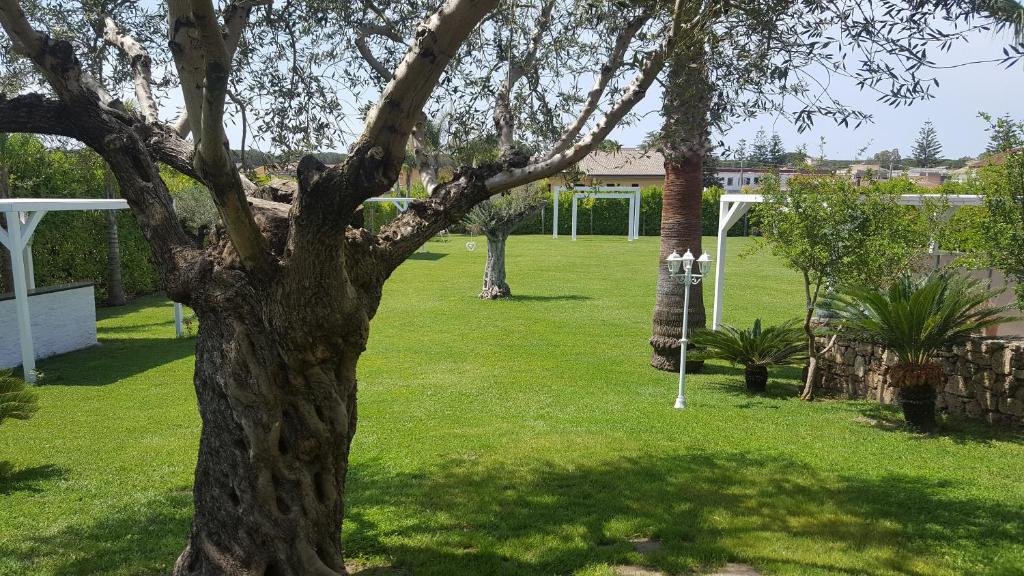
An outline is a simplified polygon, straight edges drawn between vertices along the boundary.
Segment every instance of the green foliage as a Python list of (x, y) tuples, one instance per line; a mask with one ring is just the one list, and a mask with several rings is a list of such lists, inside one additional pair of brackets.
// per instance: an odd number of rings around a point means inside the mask
[[(44, 286), (88, 280), (96, 285), (97, 301), (106, 300), (107, 224), (105, 215), (101, 212), (72, 211), (48, 213), (39, 224), (32, 241), (37, 286)], [(82, 150), (48, 150), (39, 138), (26, 135), (11, 135), (4, 147), (3, 159), (9, 169), (12, 194), (16, 197), (79, 198), (104, 198), (102, 161), (94, 152)], [(149, 260), (149, 248), (133, 215), (128, 211), (118, 211), (117, 216), (124, 288), (128, 296), (156, 291), (158, 278)]]
[(747, 367), (791, 364), (806, 359), (805, 335), (798, 321), (794, 320), (762, 329), (760, 319), (756, 319), (751, 329), (742, 330), (723, 324), (720, 330), (698, 330), (693, 337), (693, 342), (696, 346), (705, 348), (704, 357), (721, 359)]
[(986, 129), (989, 134), (989, 142), (985, 150), (986, 154), (1005, 152), (1024, 145), (1024, 121), (1015, 121), (1008, 113), (995, 118), (990, 114), (980, 111), (978, 115), (989, 125)]
[(837, 329), (857, 340), (875, 343), (892, 352), (900, 363), (916, 366), (929, 364), (934, 355), (944, 347), (964, 341), (971, 335), (991, 326), (1010, 320), (1006, 307), (992, 306), (987, 303), (999, 293), (985, 289), (978, 281), (949, 270), (933, 272), (917, 279), (907, 273), (900, 275), (887, 289), (881, 290), (869, 285), (853, 284), (841, 286), (823, 302), (823, 307), (830, 311)]
[(985, 192), (985, 208), (989, 217), (981, 221), (981, 234), (993, 265), (999, 268), (1017, 281), (1016, 293), (1019, 306), (1024, 310), (1024, 151), (1009, 156), (1004, 165), (982, 170), (979, 179), (979, 184)]
[(800, 176), (788, 179), (789, 190), (781, 190), (777, 177), (767, 177), (761, 190), (765, 202), (753, 210), (760, 219), (765, 243), (791, 268), (805, 276), (807, 305), (813, 308), (821, 287), (856, 281), (878, 287), (910, 267), (912, 262), (926, 250), (929, 240), (929, 220), (921, 209), (897, 205), (898, 196), (913, 189), (913, 184), (901, 178), (858, 188), (844, 177)]
[(28, 420), (38, 409), (37, 400), (34, 393), (23, 380), (14, 376), (11, 370), (0, 370), (0, 424), (7, 419)]
[(546, 201), (546, 195), (537, 185), (527, 185), (489, 199), (477, 205), (466, 215), (464, 222), (470, 232), (490, 236), (502, 237), (506, 236), (542, 209)]
[(917, 166), (922, 167), (932, 167), (937, 165), (940, 159), (942, 149), (942, 145), (938, 138), (937, 133), (931, 121), (926, 121), (919, 133), (912, 150), (913, 157)]

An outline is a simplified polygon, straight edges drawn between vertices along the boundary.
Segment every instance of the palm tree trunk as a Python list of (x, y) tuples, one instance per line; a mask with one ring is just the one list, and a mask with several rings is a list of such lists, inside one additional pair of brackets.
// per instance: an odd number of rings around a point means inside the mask
[[(121, 262), (119, 250), (119, 233), (115, 210), (108, 210), (104, 212), (107, 220), (107, 305), (112, 306), (120, 306), (126, 304), (126, 298), (123, 283)], [(116, 198), (116, 181), (108, 168), (104, 170), (104, 189), (106, 198)]]
[[(663, 197), (659, 259), (659, 272), (650, 343), (654, 347), (650, 365), (661, 370), (678, 371), (679, 367), (684, 294), (682, 284), (670, 277), (663, 260), (674, 250), (681, 253), (688, 249), (696, 255), (701, 254), (702, 226), (702, 155), (698, 153), (686, 154), (677, 162), (667, 159), (665, 163), (666, 175)], [(689, 330), (705, 327), (706, 321), (703, 299), (703, 283), (691, 287), (689, 306)], [(700, 368), (695, 362), (692, 368)]]
[[(0, 247), (0, 293), (5, 292), (13, 292), (14, 288), (10, 254), (6, 248)], [(6, 166), (4, 165), (0, 167), (0, 199), (5, 199), (11, 197), (9, 186), (9, 173)], [(0, 213), (0, 228), (6, 230), (6, 218), (3, 213)]]

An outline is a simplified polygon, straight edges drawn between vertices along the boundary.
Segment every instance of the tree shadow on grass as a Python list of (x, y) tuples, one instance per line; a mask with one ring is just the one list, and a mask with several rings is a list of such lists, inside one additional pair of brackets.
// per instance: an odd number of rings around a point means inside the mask
[[(1024, 569), (1024, 511), (997, 501), (963, 498), (957, 482), (900, 474), (871, 477), (825, 475), (794, 459), (729, 452), (703, 452), (676, 456), (635, 455), (579, 467), (544, 460), (511, 467), (470, 456), (440, 462), (430, 469), (396, 473), (380, 462), (355, 462), (349, 477), (345, 545), (349, 558), (385, 558), (396, 570), (369, 567), (367, 574), (464, 575), (490, 574), (521, 575), (569, 574), (593, 565), (643, 564), (675, 575), (739, 560), (771, 573), (887, 575), (894, 574), (966, 573), (990, 568), (989, 559), (1001, 556), (1005, 575)], [(57, 531), (0, 544), (0, 556), (10, 558), (30, 574), (37, 562), (57, 576), (109, 573), (154, 574), (169, 571), (187, 538), (192, 503), (188, 489), (117, 507), (96, 521), (71, 524)], [(658, 539), (662, 547), (643, 556), (628, 541), (635, 537)], [(961, 556), (969, 559), (969, 565), (950, 564)]]
[(63, 478), (66, 474), (64, 470), (54, 465), (45, 465), (15, 470), (12, 464), (0, 460), (0, 495), (7, 495), (24, 491), (36, 493), (42, 491), (38, 484), (47, 480)]
[(195, 339), (149, 338), (105, 338), (101, 345), (41, 360), (38, 367), (44, 376), (40, 383), (44, 385), (85, 386), (102, 386), (112, 384), (162, 365), (192, 356), (195, 351)]
[(436, 261), (441, 259), (449, 255), (445, 253), (421, 252), (415, 252), (410, 256), (406, 259), (411, 260)]
[(592, 300), (592, 297), (575, 294), (553, 295), (533, 295), (513, 294), (511, 298), (512, 301), (531, 302), (546, 302), (569, 301), (585, 301)]
[[(594, 563), (647, 565), (671, 573), (682, 573), (734, 561), (749, 562), (760, 568), (810, 574), (919, 574), (958, 571), (941, 551), (971, 549), (978, 565), (992, 552), (1024, 552), (1024, 512), (998, 502), (956, 498), (953, 483), (906, 475), (892, 475), (873, 478), (824, 476), (800, 462), (775, 456), (762, 458), (739, 453), (704, 453), (695, 455), (631, 457), (584, 467), (567, 467), (551, 461), (512, 470), (467, 459), (445, 462), (429, 473), (393, 474), (384, 465), (360, 464), (352, 469), (345, 545), (350, 554), (390, 557), (395, 565), (418, 575), (451, 574), (568, 574)], [(628, 542), (629, 537), (654, 538), (662, 542), (661, 549), (641, 557)], [(764, 540), (792, 543), (790, 547), (757, 545)], [(819, 545), (840, 551), (836, 555), (822, 554)]]
[[(944, 437), (961, 444), (991, 444), (995, 442), (1024, 442), (1024, 430), (994, 425), (960, 416), (947, 415), (939, 418), (939, 429), (929, 434), (916, 434), (917, 439), (925, 441), (935, 437)], [(871, 401), (859, 401), (863, 404), (858, 411), (861, 415), (857, 420), (866, 425), (885, 431), (909, 431), (899, 406), (881, 404)]]

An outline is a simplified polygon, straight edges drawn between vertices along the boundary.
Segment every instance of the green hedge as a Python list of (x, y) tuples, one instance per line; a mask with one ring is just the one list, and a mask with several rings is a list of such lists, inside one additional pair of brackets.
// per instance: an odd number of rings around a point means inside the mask
[[(103, 212), (68, 211), (47, 213), (41, 221), (32, 239), (33, 257), (37, 287), (81, 281), (93, 282), (96, 286), (96, 299), (103, 302), (107, 294), (106, 268), (107, 264), (107, 219)], [(93, 152), (80, 150), (49, 150), (36, 136), (12, 135), (0, 140), (0, 159), (9, 171), (11, 192), (14, 197), (77, 198), (99, 198), (103, 196), (103, 161)], [(158, 289), (158, 277), (149, 259), (149, 248), (132, 213), (118, 210), (117, 217), (123, 281), (126, 294), (131, 296), (153, 292)], [(3, 292), (11, 288), (3, 286)]]
[[(581, 235), (626, 235), (628, 226), (628, 199), (580, 199), (578, 204), (577, 233)], [(641, 190), (640, 236), (656, 236), (660, 234), (662, 199), (662, 188), (650, 187)], [(703, 207), (702, 224), (704, 236), (717, 236), (719, 197), (725, 192), (717, 187), (703, 191)], [(373, 233), (397, 216), (398, 209), (391, 203), (368, 203), (364, 208), (364, 226)], [(515, 234), (551, 234), (552, 200), (549, 192), (548, 205), (542, 214), (525, 223), (516, 230)], [(562, 191), (559, 197), (559, 235), (571, 235), (572, 191)], [(729, 231), (730, 236), (743, 235), (742, 220)], [(462, 233), (464, 229), (461, 224), (449, 228), (451, 233)], [(752, 232), (756, 231), (755, 223), (751, 221), (750, 228)]]

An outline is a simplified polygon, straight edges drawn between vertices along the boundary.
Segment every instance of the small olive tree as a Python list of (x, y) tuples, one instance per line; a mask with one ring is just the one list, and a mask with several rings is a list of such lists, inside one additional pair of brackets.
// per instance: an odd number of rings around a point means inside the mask
[(546, 197), (537, 186), (528, 185), (492, 198), (474, 207), (466, 216), (465, 223), (471, 232), (484, 235), (487, 239), (488, 249), (480, 298), (485, 299), (507, 298), (511, 296), (511, 291), (506, 279), (505, 264), (505, 250), (507, 239), (514, 230), (537, 215), (545, 205)]
[(909, 181), (899, 180), (859, 187), (842, 177), (797, 176), (788, 180), (788, 189), (782, 189), (777, 178), (767, 178), (761, 190), (765, 201), (755, 209), (762, 222), (763, 240), (787, 266), (802, 274), (806, 306), (803, 327), (807, 340), (808, 372), (801, 398), (811, 399), (818, 361), (829, 346), (820, 346), (816, 339), (812, 321), (820, 296), (831, 287), (850, 282), (880, 287), (906, 269), (926, 250), (929, 240), (928, 220), (921, 210), (898, 205), (898, 196), (913, 187)]

